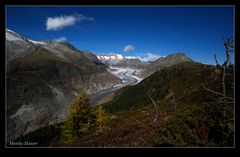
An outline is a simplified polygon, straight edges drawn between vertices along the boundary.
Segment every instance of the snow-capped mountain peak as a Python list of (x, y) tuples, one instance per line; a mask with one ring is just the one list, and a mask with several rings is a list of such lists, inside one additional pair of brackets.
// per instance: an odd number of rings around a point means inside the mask
[(6, 30), (6, 40), (10, 41), (23, 40), (24, 40), (22, 36), (18, 34), (11, 30), (7, 29)]
[(24, 41), (30, 42), (34, 44), (38, 44), (45, 45), (46, 43), (38, 41), (36, 41), (24, 38), (24, 37), (13, 31), (8, 29), (6, 29), (6, 40), (11, 41), (21, 41), (26, 40)]
[(142, 60), (140, 60), (136, 57), (137, 58), (129, 58), (124, 56), (120, 54), (117, 54), (112, 53), (108, 54), (105, 54), (97, 55), (97, 58), (103, 63), (108, 66), (122, 67), (141, 68), (145, 67), (148, 64), (140, 61)]
[(97, 54), (97, 58), (100, 60), (106, 60), (104, 61), (111, 60), (120, 60), (124, 59), (124, 56), (120, 54), (116, 54), (110, 53), (112, 54), (98, 55)]
[(111, 54), (97, 55), (97, 58), (103, 63), (109, 65), (114, 65), (118, 64), (122, 61), (123, 61), (125, 57), (123, 55), (119, 54), (109, 53)]

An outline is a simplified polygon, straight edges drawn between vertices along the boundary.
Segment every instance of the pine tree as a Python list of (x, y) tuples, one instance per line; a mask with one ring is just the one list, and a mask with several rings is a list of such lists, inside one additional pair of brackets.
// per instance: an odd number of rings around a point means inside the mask
[(102, 132), (106, 127), (108, 121), (108, 117), (105, 111), (102, 107), (103, 106), (100, 106), (96, 107), (95, 113), (96, 115), (96, 120), (97, 130), (100, 132)]
[(72, 101), (70, 111), (68, 115), (66, 120), (62, 126), (61, 138), (62, 142), (67, 143), (71, 143), (74, 139), (78, 139), (97, 131), (102, 132), (103, 130), (106, 126), (108, 121), (108, 117), (104, 109), (100, 106), (98, 106), (94, 108), (90, 107), (89, 99), (87, 95), (85, 93), (81, 93), (77, 98)]
[(89, 99), (87, 95), (84, 93), (82, 93), (82, 94), (72, 101), (70, 111), (67, 118), (62, 127), (62, 137), (63, 141), (68, 143), (69, 142), (73, 140), (75, 138), (80, 138), (94, 130), (96, 117), (93, 113), (89, 103)]

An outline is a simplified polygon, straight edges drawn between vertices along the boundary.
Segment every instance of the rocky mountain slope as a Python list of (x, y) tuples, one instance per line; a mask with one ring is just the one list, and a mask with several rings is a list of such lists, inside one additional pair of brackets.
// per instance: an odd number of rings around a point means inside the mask
[(34, 47), (34, 44), (35, 43), (31, 42), (22, 36), (10, 30), (6, 29), (6, 44), (5, 51), (7, 52), (6, 54), (7, 62), (11, 60), (16, 56), (19, 54), (20, 54), (26, 50), (32, 47)]
[(65, 119), (66, 113), (69, 106), (69, 102), (83, 90), (89, 94), (97, 91), (111, 87), (122, 81), (106, 69), (106, 66), (99, 61), (96, 56), (91, 53), (81, 52), (69, 43), (65, 42), (46, 41), (40, 42), (27, 39), (16, 33), (10, 30), (6, 30), (6, 44), (7, 66), (7, 73), (6, 77), (7, 87), (7, 131), (8, 141), (19, 136), (48, 125), (61, 122)]
[(144, 68), (145, 69), (141, 72), (140, 76), (143, 78), (145, 78), (149, 76), (155, 72), (159, 70), (163, 69), (182, 62), (191, 62), (193, 61), (189, 58), (183, 53), (177, 53), (175, 54), (171, 54), (165, 57), (162, 57), (154, 61), (150, 64)]

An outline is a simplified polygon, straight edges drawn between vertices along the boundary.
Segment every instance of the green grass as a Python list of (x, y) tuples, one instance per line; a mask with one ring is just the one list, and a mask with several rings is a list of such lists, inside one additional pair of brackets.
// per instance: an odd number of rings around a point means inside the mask
[[(148, 143), (154, 146), (197, 147), (218, 147), (233, 146), (233, 136), (234, 132), (233, 125), (233, 103), (228, 104), (227, 116), (224, 120), (221, 112), (223, 103), (217, 103), (219, 96), (204, 89), (203, 86), (212, 90), (222, 93), (221, 70), (214, 66), (207, 65), (196, 63), (187, 62), (185, 63), (181, 63), (165, 69), (156, 72), (137, 85), (126, 87), (118, 92), (115, 96), (113, 100), (105, 104), (104, 107), (111, 113), (119, 112), (122, 111), (135, 110), (141, 106), (147, 106), (152, 104), (147, 96), (147, 94), (152, 92), (152, 97), (159, 106), (161, 111), (167, 110), (172, 104), (173, 95), (175, 96), (178, 110), (173, 113), (167, 113), (168, 120), (164, 125), (156, 129), (154, 133), (149, 138), (145, 139), (147, 144)], [(226, 78), (226, 86), (227, 96), (233, 97), (233, 68), (231, 67)]]
[(171, 92), (173, 92), (177, 98), (181, 97), (199, 89), (202, 88), (201, 84), (209, 84), (213, 81), (210, 81), (217, 76), (213, 74), (214, 67), (196, 63), (190, 62), (186, 62), (184, 63), (180, 63), (176, 65), (156, 72), (138, 84), (133, 86), (128, 86), (122, 89), (114, 95), (114, 99), (109, 102), (103, 105), (108, 111), (112, 113), (114, 112), (131, 109), (152, 103), (148, 96), (150, 94), (155, 101), (161, 100), (167, 95)]

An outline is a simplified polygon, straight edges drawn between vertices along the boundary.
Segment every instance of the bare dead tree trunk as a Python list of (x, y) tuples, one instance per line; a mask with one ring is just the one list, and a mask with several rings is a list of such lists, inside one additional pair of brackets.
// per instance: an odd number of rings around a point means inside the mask
[(225, 66), (221, 67), (223, 68), (222, 81), (223, 95), (223, 115), (225, 121), (226, 113), (226, 102), (225, 104), (226, 92), (225, 79), (226, 67)]
[[(217, 92), (205, 87), (205, 85), (204, 87), (202, 83), (202, 87), (206, 90), (220, 96), (223, 96), (224, 97), (224, 95), (221, 93)], [(225, 98), (225, 99), (234, 100), (234, 99), (227, 96), (225, 96)]]
[(150, 95), (148, 95), (150, 99), (153, 103), (155, 107), (155, 110), (156, 114), (155, 118), (153, 122), (155, 124), (157, 119), (158, 119), (159, 114), (159, 110), (156, 104)]
[(222, 66), (222, 80), (223, 96), (224, 96), (223, 99), (223, 117), (225, 121), (226, 115), (226, 105), (225, 101), (226, 95), (226, 88), (225, 83), (226, 71), (227, 69), (230, 65), (230, 57), (229, 53), (232, 52), (231, 48), (233, 48), (233, 41), (232, 41), (229, 39), (225, 40), (224, 39), (224, 43), (226, 55), (226, 59), (223, 65)]
[(221, 67), (220, 66), (217, 60), (216, 55), (216, 53), (214, 56), (217, 67)]
[(222, 70), (222, 88), (223, 92), (222, 94), (218, 92), (205, 88), (206, 89), (209, 91), (219, 95), (222, 95), (223, 96), (221, 100), (222, 100), (223, 107), (222, 110), (222, 114), (225, 121), (227, 108), (226, 105), (227, 105), (226, 100), (226, 99), (230, 99), (233, 100), (233, 99), (226, 96), (226, 89), (225, 78), (227, 74), (226, 75), (226, 70), (230, 67), (231, 63), (230, 62), (230, 52), (234, 52), (233, 48), (234, 48), (233, 44), (233, 40), (229, 39), (226, 40), (222, 39), (224, 40), (224, 44), (225, 48), (226, 58), (223, 64), (221, 65), (220, 66), (217, 60), (216, 55), (214, 55), (215, 61), (218, 68), (219, 66)]
[(232, 43), (232, 42), (234, 42), (229, 39), (225, 40), (224, 39), (224, 43), (226, 55), (226, 59), (222, 66), (222, 67), (226, 66), (224, 67), (228, 68), (230, 62), (228, 61), (230, 61), (230, 57), (229, 53), (232, 52), (231, 48), (233, 48)]

